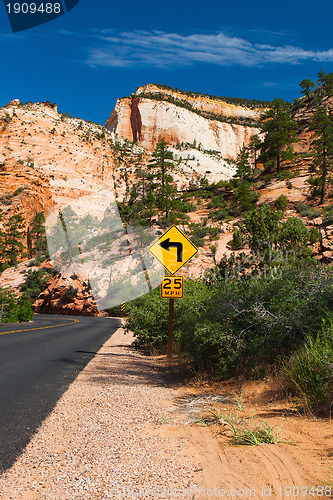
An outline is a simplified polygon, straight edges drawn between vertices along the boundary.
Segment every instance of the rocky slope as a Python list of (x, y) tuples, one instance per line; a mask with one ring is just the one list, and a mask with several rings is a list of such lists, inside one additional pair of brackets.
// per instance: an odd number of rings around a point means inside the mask
[[(133, 97), (120, 99), (106, 124), (107, 128), (59, 113), (56, 106), (48, 102), (22, 105), (17, 99), (0, 109), (0, 208), (4, 214), (0, 229), (10, 216), (17, 213), (24, 216), (26, 233), (35, 213), (56, 214), (70, 204), (83, 219), (88, 215), (97, 217), (106, 210), (111, 201), (115, 207), (115, 199), (122, 200), (128, 185), (135, 179), (135, 159), (141, 155), (146, 168), (156, 143), (163, 137), (170, 144), (176, 160), (173, 176), (179, 191), (195, 186), (203, 175), (211, 182), (231, 178), (235, 171), (234, 161), (240, 148), (259, 130), (255, 125), (264, 108), (240, 106), (213, 98), (148, 85), (139, 88)], [(264, 181), (258, 187), (260, 195), (259, 204), (266, 202), (273, 204), (282, 193), (287, 196), (289, 204), (286, 216), (300, 216), (296, 211), (297, 203), (315, 204), (308, 197), (309, 189), (308, 180), (311, 161), (309, 120), (314, 110), (313, 102), (295, 106), (292, 112), (299, 126), (300, 142), (294, 146), (299, 155), (295, 165), (283, 165), (293, 171), (293, 179)], [(48, 284), (48, 288), (39, 298), (35, 305), (37, 311), (49, 309), (55, 312), (90, 314), (99, 314), (88, 283), (87, 273), (69, 269), (67, 273), (53, 277)], [(210, 268), (226, 254), (230, 255), (232, 251), (228, 246), (236, 220), (228, 222), (209, 219), (210, 210), (205, 200), (197, 200), (197, 209), (189, 214), (189, 221), (220, 230), (217, 241), (205, 236), (205, 244), (199, 248), (198, 255), (182, 269), (181, 274), (199, 276), (203, 269)], [(324, 225), (321, 215), (311, 219), (303, 218), (309, 227), (316, 227), (322, 235), (322, 242), (316, 244), (314, 248), (318, 258), (328, 262), (333, 261), (333, 227)], [(9, 286), (18, 292), (29, 263), (6, 271), (0, 277), (0, 286)], [(127, 249), (125, 242), (122, 248), (117, 248), (107, 256), (100, 254), (95, 267), (100, 275), (110, 276), (104, 269)], [(87, 261), (94, 262), (94, 251), (86, 252)], [(333, 109), (333, 98), (328, 98), (326, 104), (329, 109)], [(96, 238), (101, 236), (94, 228), (91, 234)], [(182, 227), (190, 237), (189, 224)], [(71, 299), (68, 289), (77, 291)], [(107, 290), (107, 279), (103, 286)], [(118, 270), (113, 265), (113, 273)]]

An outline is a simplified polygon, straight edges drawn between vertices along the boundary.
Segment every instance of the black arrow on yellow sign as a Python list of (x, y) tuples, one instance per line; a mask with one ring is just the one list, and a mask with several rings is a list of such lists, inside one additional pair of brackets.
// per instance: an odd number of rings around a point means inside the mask
[(171, 249), (169, 248), (176, 248), (177, 250), (177, 262), (182, 262), (183, 260), (183, 244), (180, 242), (170, 242), (170, 238), (167, 238), (162, 242), (158, 244), (164, 249), (168, 251)]

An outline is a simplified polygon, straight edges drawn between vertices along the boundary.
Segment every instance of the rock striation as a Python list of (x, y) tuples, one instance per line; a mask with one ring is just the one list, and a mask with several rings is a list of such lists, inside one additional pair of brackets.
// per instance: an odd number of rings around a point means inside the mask
[(202, 96), (188, 96), (175, 91), (159, 88), (153, 85), (148, 85), (138, 88), (135, 94), (128, 98), (118, 99), (109, 119), (105, 122), (105, 127), (121, 136), (137, 143), (151, 151), (155, 148), (156, 143), (163, 138), (171, 145), (194, 144), (203, 151), (217, 151), (226, 159), (235, 160), (240, 149), (243, 145), (248, 143), (253, 134), (259, 134), (259, 130), (255, 125), (263, 111), (263, 107), (252, 109), (227, 103), (220, 100)]

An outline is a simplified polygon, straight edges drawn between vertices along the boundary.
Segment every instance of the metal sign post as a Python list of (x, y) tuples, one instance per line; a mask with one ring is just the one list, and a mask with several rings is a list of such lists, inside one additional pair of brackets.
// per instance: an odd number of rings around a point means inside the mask
[(174, 299), (169, 299), (169, 321), (168, 338), (167, 359), (172, 359), (173, 355), (173, 346), (174, 326)]

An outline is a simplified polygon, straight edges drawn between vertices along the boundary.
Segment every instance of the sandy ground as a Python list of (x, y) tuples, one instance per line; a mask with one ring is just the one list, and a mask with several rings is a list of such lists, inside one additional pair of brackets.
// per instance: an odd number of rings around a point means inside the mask
[[(132, 350), (130, 346), (133, 339), (120, 328), (105, 344), (65, 393), (18, 460), (0, 479), (0, 500), (76, 499), (169, 498), (284, 498), (326, 498), (330, 496), (329, 483), (333, 484), (333, 431), (331, 421), (300, 415), (291, 401), (283, 400), (270, 383), (241, 383), (236, 381), (220, 384), (186, 383), (177, 363), (168, 363), (162, 357), (150, 358)], [(281, 443), (253, 446), (234, 446), (223, 432), (229, 429), (223, 421), (226, 417), (245, 422), (249, 427), (266, 420), (276, 433), (279, 427)], [(204, 426), (201, 418), (218, 413), (224, 418)]]

